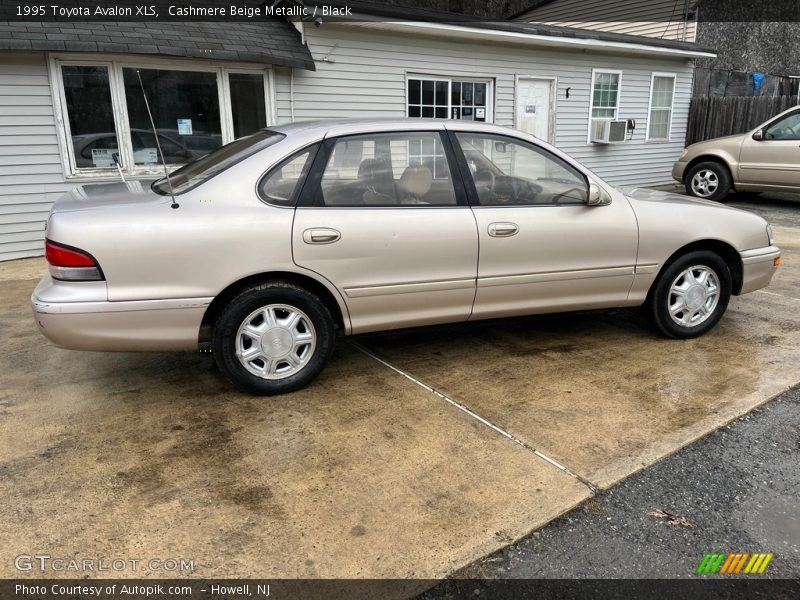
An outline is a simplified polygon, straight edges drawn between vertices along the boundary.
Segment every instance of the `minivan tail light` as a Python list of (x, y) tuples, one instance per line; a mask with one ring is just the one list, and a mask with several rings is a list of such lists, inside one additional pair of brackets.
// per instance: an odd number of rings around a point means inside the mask
[(104, 278), (101, 270), (95, 259), (91, 255), (80, 249), (56, 243), (45, 239), (45, 253), (49, 268), (50, 275), (55, 279), (67, 281), (102, 281)]

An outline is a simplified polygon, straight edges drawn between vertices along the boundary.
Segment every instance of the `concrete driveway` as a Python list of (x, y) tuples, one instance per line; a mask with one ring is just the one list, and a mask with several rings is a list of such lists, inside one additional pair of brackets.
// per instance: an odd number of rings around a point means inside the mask
[(0, 328), (5, 346), (0, 361), (0, 577), (77, 576), (66, 572), (16, 571), (13, 559), (21, 554), (84, 559), (184, 559), (194, 561), (194, 571), (172, 572), (125, 569), (102, 576), (439, 578), (529, 533), (604, 488), (682, 447), (800, 381), (800, 203), (786, 205), (763, 198), (755, 208), (780, 216), (774, 228), (785, 262), (769, 289), (732, 300), (727, 316), (711, 334), (693, 341), (662, 340), (631, 310), (464, 325), (361, 338), (341, 345), (333, 362), (312, 388), (284, 397), (257, 399), (231, 390), (206, 354), (112, 354), (69, 352), (50, 346), (35, 330), (27, 299), (44, 267), (40, 259), (0, 264)]

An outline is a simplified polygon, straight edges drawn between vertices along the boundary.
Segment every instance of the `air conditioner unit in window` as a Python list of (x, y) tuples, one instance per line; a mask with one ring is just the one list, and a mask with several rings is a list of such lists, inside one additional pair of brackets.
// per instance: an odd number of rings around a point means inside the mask
[(590, 141), (594, 143), (605, 143), (603, 144), (623, 142), (626, 140), (627, 130), (627, 120), (613, 120), (596, 118), (591, 120), (591, 132)]

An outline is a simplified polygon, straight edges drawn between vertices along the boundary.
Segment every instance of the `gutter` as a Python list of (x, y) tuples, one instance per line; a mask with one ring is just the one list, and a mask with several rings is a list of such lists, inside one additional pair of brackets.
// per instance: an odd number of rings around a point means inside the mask
[(477, 39), (483, 40), (552, 48), (561, 48), (577, 50), (615, 51), (630, 54), (657, 56), (689, 59), (698, 58), (716, 58), (716, 53), (703, 50), (687, 50), (650, 45), (646, 43), (624, 42), (595, 39), (544, 35), (465, 26), (452, 24), (414, 21), (396, 22), (367, 21), (355, 22), (336, 22), (336, 24), (378, 29), (385, 29), (407, 33), (466, 39), (473, 41)]

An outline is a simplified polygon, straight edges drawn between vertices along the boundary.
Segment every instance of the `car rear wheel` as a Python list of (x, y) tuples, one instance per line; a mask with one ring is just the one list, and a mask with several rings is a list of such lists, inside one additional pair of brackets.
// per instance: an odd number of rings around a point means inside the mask
[(717, 254), (709, 251), (695, 251), (680, 257), (665, 269), (653, 287), (648, 302), (649, 311), (657, 327), (665, 336), (673, 338), (693, 338), (704, 334), (715, 326), (726, 310), (731, 294), (731, 275), (728, 266)]
[(318, 297), (302, 288), (286, 282), (271, 282), (249, 288), (234, 298), (221, 313), (214, 328), (213, 344), (216, 362), (223, 373), (240, 389), (256, 395), (273, 395), (294, 391), (306, 386), (320, 373), (332, 352), (334, 344), (334, 325), (329, 311)]
[(690, 169), (685, 178), (685, 186), (686, 192), (690, 195), (710, 200), (721, 201), (730, 192), (731, 186), (731, 178), (727, 168), (720, 163), (713, 161), (708, 161), (697, 164)]

